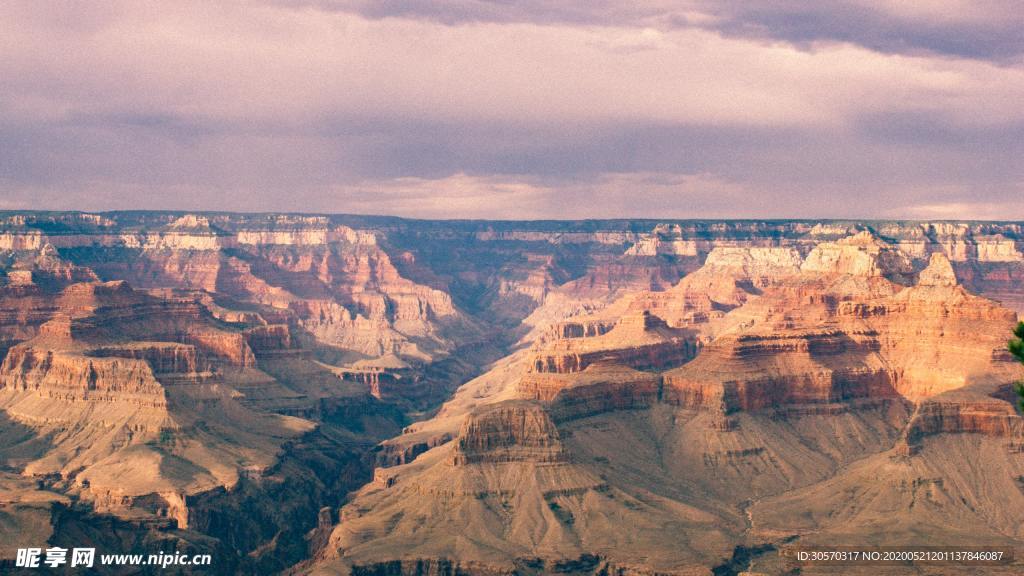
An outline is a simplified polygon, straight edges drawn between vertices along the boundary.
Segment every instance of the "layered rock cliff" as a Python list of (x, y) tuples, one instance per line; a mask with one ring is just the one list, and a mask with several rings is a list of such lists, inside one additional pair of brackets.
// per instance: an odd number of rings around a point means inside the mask
[(523, 376), (517, 387), (518, 396), (528, 399), (548, 403), (548, 411), (552, 418), (560, 422), (613, 411), (648, 408), (660, 401), (661, 389), (661, 379), (659, 375), (635, 370), (613, 362), (599, 362), (589, 366), (581, 372), (567, 374), (531, 372)]
[[(457, 546), (445, 537), (454, 519), (464, 520), (469, 497), (446, 491), (443, 509), (419, 510), (413, 502), (436, 477), (461, 478), (439, 465), (508, 467), (500, 473), (488, 471), (482, 493), (502, 494), (500, 478), (547, 464), (600, 473), (609, 491), (635, 490), (664, 507), (692, 506), (714, 516), (717, 527), (745, 524), (739, 530), (760, 542), (799, 537), (787, 529), (800, 505), (787, 494), (807, 493), (822, 498), (817, 488), (848, 477), (850, 462), (919, 457), (942, 470), (928, 439), (1004, 443), (1011, 453), (1023, 430), (1020, 416), (1001, 396), (1021, 371), (1000, 352), (1016, 314), (993, 301), (973, 295), (959, 283), (951, 260), (935, 249), (914, 253), (870, 230), (822, 227), (807, 233), (827, 238), (811, 247), (711, 248), (707, 264), (665, 291), (639, 291), (551, 324), (549, 329), (535, 334), (534, 347), (517, 353), (462, 389), (436, 418), (409, 431), (412, 438), (441, 433), (462, 410), (466, 416), (453, 441), (426, 445), (413, 462), (379, 471), (377, 480), (346, 507), (324, 554), (322, 566), (410, 573), (407, 564), (393, 559), (414, 557), (428, 563), (449, 562), (470, 572), (510, 570), (526, 554), (550, 561), (550, 550), (537, 538), (525, 546)], [(596, 565), (629, 565), (630, 552), (610, 551), (610, 534), (588, 532), (594, 509), (568, 508), (560, 503), (554, 510), (561, 529), (576, 533), (578, 545), (557, 544), (559, 554), (581, 552), (599, 559)], [(478, 534), (508, 533), (522, 520), (514, 492), (499, 517), (474, 509), (473, 514), (489, 518)], [(897, 500), (930, 480), (900, 470), (875, 498)], [(679, 555), (673, 569), (698, 571), (726, 566)], [(987, 512), (978, 515), (980, 533), (995, 534), (1006, 525)], [(928, 518), (909, 513), (903, 538), (927, 527)], [(990, 489), (975, 484), (949, 491), (977, 498), (993, 497)], [(664, 556), (646, 549), (645, 568), (663, 564)], [(824, 534), (835, 529), (826, 516), (814, 517)], [(768, 502), (742, 518), (735, 516), (763, 498)], [(703, 533), (692, 526), (679, 529), (694, 538)], [(849, 504), (832, 495), (830, 505), (840, 509)], [(420, 519), (415, 530), (403, 520), (410, 515)], [(536, 404), (504, 401), (511, 395)], [(548, 458), (557, 438), (558, 458)], [(1001, 483), (1006, 469), (994, 467)], [(819, 514), (813, 502), (804, 507)]]
[(226, 571), (277, 572), (313, 552), (321, 562), (297, 569), (369, 573), (728, 573), (754, 555), (770, 574), (783, 542), (844, 539), (869, 542), (876, 534), (914, 544), (914, 535), (1016, 543), (1020, 522), (1005, 492), (1019, 486), (1022, 428), (1008, 385), (1022, 373), (1000, 349), (1023, 301), (1022, 225), (1014, 223), (900, 222), (432, 222), (373, 217), (135, 213), (20, 213), (0, 216), (0, 455), (3, 460), (0, 534), (64, 542), (78, 534), (127, 550), (159, 533), (183, 546), (218, 546)]
[(659, 368), (682, 363), (694, 357), (699, 349), (699, 341), (692, 332), (671, 328), (661, 319), (648, 312), (625, 315), (616, 322), (615, 327), (602, 334), (588, 338), (562, 338), (542, 346), (537, 350), (533, 363), (533, 370), (540, 372), (569, 373), (582, 371), (595, 362), (601, 361), (618, 363), (638, 368)]
[[(665, 375), (667, 398), (683, 406), (721, 410), (725, 413), (791, 404), (836, 402), (856, 398), (904, 398), (916, 400), (966, 386), (987, 386), (990, 391), (1013, 380), (1015, 367), (1000, 359), (1003, 336), (1014, 323), (1015, 314), (993, 302), (968, 294), (957, 282), (947, 257), (935, 253), (915, 286), (905, 288), (878, 278), (891, 272), (903, 277), (907, 274), (901, 259), (894, 264), (887, 250), (862, 233), (849, 242), (839, 242), (811, 252), (800, 273), (773, 289), (767, 289), (755, 305), (736, 311), (736, 326), (705, 347), (699, 359)], [(821, 284), (821, 278), (830, 278), (828, 285)]]
[(521, 402), (513, 402), (490, 406), (468, 417), (455, 440), (453, 463), (463, 465), (485, 462), (515, 462), (519, 461), (542, 462), (557, 462), (565, 459), (555, 425), (544, 410), (538, 405)]
[(34, 336), (8, 349), (0, 368), (0, 406), (5, 416), (50, 443), (28, 452), (15, 445), (12, 449), (24, 474), (48, 478), (63, 490), (97, 509), (129, 516), (152, 514), (177, 520), (183, 528), (187, 513), (181, 496), (235, 484), (246, 466), (270, 467), (283, 440), (312, 429), (312, 423), (249, 411), (238, 404), (239, 393), (230, 386), (235, 379), (252, 380), (256, 358), (247, 343), (247, 334), (218, 324), (196, 301), (185, 298), (161, 298), (136, 291), (122, 281), (103, 283), (72, 284), (55, 297), (51, 317)]
[[(355, 497), (358, 505), (344, 507), (321, 557), (322, 566), (354, 573), (417, 570), (427, 566), (447, 566), (462, 573), (483, 574), (514, 573), (517, 567), (528, 566), (540, 572), (613, 569), (622, 574), (639, 574), (649, 568), (664, 573), (685, 573), (688, 566), (717, 563), (730, 553), (724, 533), (731, 527), (716, 525), (712, 515), (649, 493), (633, 494), (609, 485), (598, 475), (564, 457), (554, 424), (537, 405), (520, 401), (500, 404), (469, 416), (459, 436), (451, 443), (424, 454), (413, 463), (383, 471)], [(681, 543), (671, 532), (682, 529), (703, 531), (702, 540)], [(614, 528), (628, 524), (629, 531)]]

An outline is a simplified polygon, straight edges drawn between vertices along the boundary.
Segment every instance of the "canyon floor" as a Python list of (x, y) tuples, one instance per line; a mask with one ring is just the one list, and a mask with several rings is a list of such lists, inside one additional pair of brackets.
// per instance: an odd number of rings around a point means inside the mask
[[(214, 566), (171, 573), (432, 575), (1020, 574), (1024, 559), (1001, 565), (826, 566), (794, 563), (794, 549), (837, 546), (968, 546), (1024, 550), (1024, 426), (1011, 388), (1024, 372), (1005, 347), (1024, 305), (1024, 224), (1008, 222), (672, 221), (489, 222), (282, 214), (127, 212), (101, 213), (7, 212), (0, 217), (0, 570), (14, 572), (17, 548), (94, 546), (100, 553), (208, 552)], [(106, 566), (104, 574), (137, 573)]]

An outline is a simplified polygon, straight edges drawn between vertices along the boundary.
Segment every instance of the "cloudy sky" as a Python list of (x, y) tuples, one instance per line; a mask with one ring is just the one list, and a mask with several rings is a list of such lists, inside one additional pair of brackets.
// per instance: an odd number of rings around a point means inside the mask
[(913, 0), (587, 1), (499, 0), (401, 1), (48, 2), (5, 0), (0, 12), (0, 209), (186, 209), (374, 213), (429, 218), (775, 217), (1024, 219), (1024, 13), (1017, 0)]

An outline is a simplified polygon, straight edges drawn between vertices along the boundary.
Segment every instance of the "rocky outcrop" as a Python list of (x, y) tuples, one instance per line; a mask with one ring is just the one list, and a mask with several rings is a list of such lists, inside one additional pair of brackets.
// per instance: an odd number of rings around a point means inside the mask
[(743, 304), (766, 288), (798, 273), (801, 260), (798, 252), (791, 248), (759, 247), (715, 247), (708, 255), (703, 266), (685, 277), (668, 290), (642, 292), (632, 297), (627, 310), (634, 312), (646, 311), (662, 318), (672, 327), (691, 327), (706, 333), (713, 333), (726, 312)]
[(556, 340), (572, 338), (581, 338), (601, 336), (614, 328), (619, 319), (605, 318), (596, 317), (598, 318), (582, 318), (553, 323), (547, 332), (546, 337), (547, 340)]
[(720, 338), (706, 348), (696, 360), (664, 375), (664, 400), (668, 403), (688, 408), (716, 411), (726, 414), (741, 410), (761, 410), (795, 404), (823, 404), (863, 398), (898, 398), (893, 386), (891, 373), (877, 353), (879, 346), (876, 333), (849, 333), (837, 330), (810, 331), (764, 334), (741, 334)]
[(25, 232), (6, 232), (0, 233), (0, 250), (37, 250), (41, 248), (45, 242), (45, 238), (41, 232), (35, 231), (29, 231)]
[(283, 244), (255, 244), (246, 247), (244, 260), (240, 257), (228, 262), (230, 270), (217, 281), (220, 289), (237, 297), (256, 301), (287, 311), (295, 324), (322, 344), (374, 357), (396, 354), (424, 361), (443, 356), (452, 349), (453, 343), (446, 337), (451, 326), (468, 328), (468, 322), (455, 308), (448, 294), (410, 281), (401, 276), (384, 251), (351, 230), (349, 234), (335, 238), (328, 233), (327, 243), (305, 239)]
[(125, 280), (138, 289), (176, 288), (217, 292), (219, 282), (225, 282), (222, 277), (231, 275), (232, 269), (229, 261), (217, 250), (161, 249), (92, 248), (72, 249), (71, 254), (78, 260), (87, 261), (101, 278)]
[(189, 512), (185, 495), (174, 492), (155, 492), (141, 495), (127, 494), (115, 489), (97, 491), (89, 490), (88, 485), (86, 489), (88, 499), (92, 504), (96, 512), (132, 517), (142, 514), (169, 521), (167, 528), (187, 529)]
[(377, 398), (396, 398), (409, 393), (409, 389), (417, 382), (418, 376), (411, 366), (392, 353), (379, 358), (357, 361), (337, 371), (343, 379), (360, 383), (366, 386), (370, 394)]
[[(83, 280), (117, 279), (145, 289), (201, 291), (244, 304), (270, 308), (258, 312), (271, 321), (299, 327), (299, 338), (310, 337), (350, 358), (398, 354), (423, 365), (448, 356), (460, 343), (460, 336), (477, 337), (470, 321), (456, 309), (448, 293), (411, 281), (399, 274), (386, 251), (378, 245), (377, 233), (341, 224), (330, 218), (278, 215), (244, 217), (199, 214), (147, 215), (95, 221), (85, 218), (56, 218), (35, 214), (6, 224), (12, 227), (44, 227), (49, 233), (21, 230), (35, 234), (40, 243), (19, 243), (18, 247), (35, 250), (56, 263), (56, 247), (76, 264), (65, 263), (63, 284), (45, 280), (37, 264), (30, 270), (12, 270), (18, 284), (36, 283), (48, 289)], [(239, 366), (252, 366), (251, 357), (235, 343), (203, 334), (196, 334), (180, 341), (191, 342)], [(122, 321), (104, 314), (104, 323), (92, 337), (82, 332), (92, 328), (75, 319), (70, 322), (71, 338), (100, 338)], [(119, 304), (126, 316), (130, 307), (166, 306), (175, 299), (169, 293), (159, 300)], [(238, 316), (218, 305), (203, 306), (229, 321)], [(147, 338), (164, 340), (176, 330), (167, 329)], [(63, 332), (64, 326), (51, 325), (54, 333)], [(76, 276), (81, 270), (92, 276)], [(164, 313), (171, 317), (183, 311)]]
[(279, 230), (242, 230), (237, 233), (236, 237), (239, 244), (246, 245), (277, 245), (300, 246), (312, 246), (328, 244), (328, 230), (324, 228), (313, 228), (311, 229)]
[[(158, 297), (135, 291), (123, 281), (102, 283), (81, 283), (70, 286), (63, 291), (57, 301), (57, 308), (49, 321), (39, 328), (43, 334), (69, 345), (73, 342), (100, 344), (93, 355), (99, 357), (113, 356), (139, 358), (161, 363), (166, 361), (160, 354), (195, 355), (195, 351), (188, 352), (186, 348), (176, 349), (167, 342), (192, 345), (204, 354), (218, 359), (224, 363), (240, 367), (255, 366), (255, 358), (244, 334), (212, 328), (207, 321), (207, 313), (195, 299), (182, 297)], [(125, 346), (107, 346), (107, 343), (126, 341), (145, 344)]]
[(19, 345), (10, 350), (0, 368), (0, 384), (3, 388), (18, 391), (34, 390), (52, 398), (109, 401), (131, 399), (143, 406), (166, 407), (162, 387), (156, 379), (148, 363), (142, 359), (94, 358), (68, 353), (37, 349), (27, 345)]
[(895, 280), (904, 279), (913, 273), (913, 266), (909, 258), (895, 246), (881, 240), (869, 231), (864, 231), (838, 241), (819, 244), (808, 255), (801, 267), (802, 271), (814, 273), (830, 273), (847, 274), (855, 276), (883, 276)]
[(467, 417), (455, 441), (453, 461), (457, 466), (486, 462), (562, 462), (566, 457), (561, 445), (558, 430), (544, 409), (539, 405), (526, 402), (508, 402), (487, 407)]
[(921, 273), (918, 284), (867, 306), (843, 306), (838, 314), (858, 316), (876, 328), (880, 336), (880, 352), (894, 373), (894, 387), (905, 397), (917, 399), (968, 386), (987, 386), (990, 390), (1013, 381), (1021, 373), (1000, 353), (1005, 347), (1005, 336), (1016, 321), (1015, 313), (992, 301), (972, 295), (956, 283), (956, 278), (947, 259), (941, 255), (933, 255), (929, 267)]
[(153, 342), (155, 343), (133, 343), (129, 345), (117, 346), (105, 346), (88, 351), (86, 355), (97, 358), (108, 358), (112, 357), (142, 360), (148, 363), (154, 374), (169, 373), (193, 373), (209, 370), (209, 363), (200, 357), (195, 346), (173, 343)]
[(246, 330), (244, 336), (247, 344), (254, 353), (259, 354), (277, 351), (287, 350), (292, 348), (292, 343), (291, 334), (289, 328), (286, 324), (276, 324), (272, 325), (260, 326)]
[(137, 359), (111, 358), (92, 358), (72, 353), (44, 350), (23, 344), (10, 349), (0, 368), (0, 407), (10, 418), (27, 426), (51, 433), (64, 431), (52, 454), (30, 465), (28, 469), (46, 472), (61, 471), (78, 453), (87, 459), (103, 452), (111, 442), (117, 443), (132, 435), (146, 436), (175, 426), (168, 409), (168, 400), (165, 390), (146, 361)]
[(598, 363), (589, 365), (583, 372), (568, 374), (546, 373), (531, 373), (524, 375), (516, 388), (520, 397), (547, 403), (547, 410), (555, 422), (562, 422), (612, 411), (648, 408), (659, 401), (661, 382), (660, 375), (637, 371), (614, 363)]
[(690, 332), (670, 328), (663, 320), (645, 311), (641, 313), (625, 316), (618, 320), (614, 328), (599, 336), (588, 338), (573, 338), (556, 340), (538, 350), (532, 363), (532, 369), (537, 372), (569, 373), (582, 371), (595, 362), (608, 362), (622, 364), (636, 368), (661, 368), (686, 362), (696, 356), (700, 348), (700, 341)]
[(248, 339), (246, 334), (207, 330), (197, 330), (187, 332), (181, 335), (181, 339), (201, 349), (208, 354), (229, 365), (240, 367), (252, 367), (256, 365), (256, 357), (248, 343)]
[[(696, 360), (665, 375), (665, 401), (688, 407), (729, 413), (739, 410), (757, 410), (793, 404), (838, 402), (861, 398), (906, 398), (916, 400), (967, 386), (999, 387), (1014, 380), (1015, 369), (997, 354), (1015, 319), (1014, 313), (989, 300), (970, 295), (959, 285), (949, 261), (941, 253), (932, 256), (930, 265), (919, 274), (919, 284), (906, 289), (882, 279), (864, 280), (886, 273), (877, 240), (865, 234), (851, 245), (838, 243), (827, 248), (834, 256), (820, 256), (811, 267), (805, 263), (802, 274), (766, 291), (756, 303), (733, 311), (733, 329), (706, 346)], [(827, 263), (825, 271), (810, 272)], [(902, 267), (890, 268), (902, 276)], [(837, 278), (823, 283), (821, 278)]]
[(947, 257), (940, 253), (933, 253), (930, 258), (928, 266), (920, 272), (918, 280), (918, 286), (953, 286), (957, 285), (957, 278), (953, 268)]
[(655, 256), (668, 254), (676, 256), (698, 256), (698, 246), (695, 240), (674, 239), (661, 237), (656, 235), (638, 239), (624, 254), (631, 256)]
[(498, 282), (496, 299), (511, 300), (517, 297), (525, 297), (534, 305), (538, 305), (544, 302), (549, 293), (568, 278), (566, 272), (558, 267), (553, 257), (528, 257), (529, 266), (525, 271), (525, 276), (512, 270), (509, 278), (501, 278)]
[(739, 280), (748, 280), (760, 287), (766, 286), (781, 277), (794, 274), (799, 271), (803, 261), (797, 249), (785, 247), (770, 247), (725, 246), (713, 248), (708, 254), (704, 263), (707, 272), (734, 277)]
[(0, 340), (14, 343), (27, 340), (35, 336), (43, 324), (53, 318), (59, 311), (59, 307), (50, 296), (41, 291), (38, 286), (30, 285), (13, 286), (9, 285), (0, 287)]
[(1017, 242), (1001, 234), (986, 236), (973, 236), (977, 247), (977, 258), (979, 262), (1019, 262), (1024, 261), (1024, 254), (1017, 246)]
[(917, 446), (927, 437), (945, 433), (974, 433), (999, 438), (1015, 438), (1018, 442), (1024, 439), (1024, 422), (1010, 403), (996, 399), (944, 399), (940, 398), (923, 401), (917, 408), (901, 439), (901, 447), (912, 451)]
[(407, 444), (384, 443), (378, 446), (374, 459), (375, 466), (379, 466), (378, 470), (411, 463), (420, 455), (431, 449), (447, 444), (454, 439), (454, 435), (444, 434), (420, 442)]
[[(62, 488), (98, 510), (126, 517), (150, 516), (185, 523), (182, 495), (234, 484), (248, 465), (270, 466), (282, 441), (309, 428), (309, 423), (257, 412), (239, 403), (241, 383), (261, 384), (260, 379), (274, 381), (255, 370), (256, 356), (248, 344), (249, 338), (266, 346), (279, 346), (288, 339), (287, 327), (262, 326), (246, 332), (215, 320), (194, 297), (135, 291), (123, 281), (73, 284), (52, 299), (49, 317), (30, 338), (9, 348), (0, 367), (0, 412), (31, 434), (51, 441), (35, 449), (12, 448), (24, 473), (59, 478)], [(246, 389), (258, 402), (281, 393), (265, 385)]]
[(189, 327), (202, 323), (204, 313), (201, 306), (192, 298), (166, 298), (152, 297), (144, 293), (133, 290), (125, 281), (115, 281), (100, 283), (83, 283), (71, 285), (62, 292), (57, 302), (61, 312), (54, 318), (68, 323), (71, 338), (84, 341), (100, 341), (108, 339), (162, 340), (184, 331)]
[[(714, 516), (646, 492), (641, 498), (609, 485), (604, 478), (566, 456), (554, 426), (537, 404), (520, 402), (499, 403), (468, 418), (456, 441), (421, 455), (415, 462), (380, 472), (375, 481), (363, 487), (339, 513), (339, 521), (318, 560), (326, 572), (379, 573), (402, 573), (409, 568), (401, 559), (417, 558), (415, 571), (428, 566), (453, 566), (447, 559), (457, 557), (464, 569), (473, 573), (515, 573), (524, 569), (541, 573), (587, 573), (610, 566), (646, 566), (659, 573), (683, 572), (701, 565), (715, 565), (732, 549), (723, 545), (723, 525), (714, 523)], [(700, 543), (664, 547), (682, 531), (702, 530)], [(606, 561), (595, 554), (603, 550), (615, 558)], [(630, 531), (618, 529), (628, 524)]]
[(347, 226), (330, 226), (327, 219), (323, 217), (310, 217), (306, 218), (294, 218), (287, 221), (276, 221), (271, 228), (256, 228), (239, 230), (235, 235), (239, 245), (275, 245), (298, 246), (314, 246), (340, 242), (370, 246), (376, 245), (376, 236), (371, 232), (355, 230)]
[(7, 272), (8, 283), (15, 285), (37, 285), (47, 292), (56, 292), (69, 285), (80, 282), (96, 282), (98, 278), (94, 271), (87, 267), (77, 265), (62, 258), (54, 246), (50, 244), (44, 244), (38, 251), (16, 257), (15, 262)]
[(331, 300), (301, 300), (291, 303), (290, 310), (296, 313), (300, 327), (314, 336), (318, 341), (372, 356), (380, 356), (390, 352), (400, 352), (406, 339), (390, 328), (386, 322), (372, 319), (362, 315), (355, 315), (347, 308)]

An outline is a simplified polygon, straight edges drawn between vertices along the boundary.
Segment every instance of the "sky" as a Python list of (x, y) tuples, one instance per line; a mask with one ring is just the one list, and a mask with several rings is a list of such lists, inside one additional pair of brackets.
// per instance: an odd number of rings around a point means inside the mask
[(1024, 220), (1024, 13), (1017, 0), (835, 0), (663, 1), (354, 0), (175, 2), (52, 2), (4, 0), (0, 10), (0, 209), (150, 209), (361, 213), (426, 218), (569, 219), (592, 218), (859, 218)]

